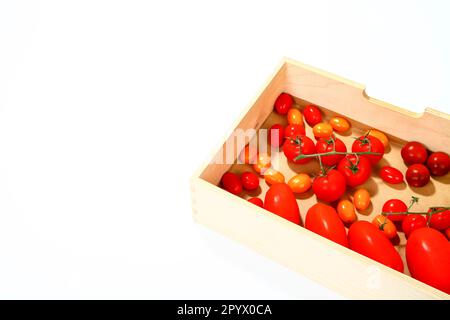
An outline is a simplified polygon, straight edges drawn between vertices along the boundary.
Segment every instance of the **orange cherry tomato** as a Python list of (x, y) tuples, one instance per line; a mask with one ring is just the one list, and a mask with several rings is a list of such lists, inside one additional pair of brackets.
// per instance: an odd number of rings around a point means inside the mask
[(362, 211), (367, 209), (370, 205), (371, 201), (369, 192), (366, 189), (362, 188), (360, 189), (359, 189), (354, 193), (353, 200), (354, 205), (357, 210), (361, 210)]
[(239, 163), (244, 164), (254, 164), (257, 156), (257, 152), (256, 148), (250, 147), (250, 145), (246, 145), (244, 149), (240, 152), (239, 157)]
[(288, 182), (288, 184), (291, 189), (294, 193), (303, 193), (309, 190), (311, 186), (311, 179), (309, 175), (304, 173), (300, 173), (292, 177)]
[(264, 173), (264, 178), (267, 183), (267, 184), (271, 185), (279, 183), (283, 183), (285, 182), (285, 178), (283, 174), (282, 173), (271, 168), (268, 168)]
[(397, 230), (395, 225), (390, 219), (383, 215), (378, 215), (373, 219), (372, 223), (380, 229), (388, 239), (392, 239), (393, 238), (397, 235)]
[(303, 116), (300, 110), (295, 108), (290, 108), (287, 115), (287, 120), (289, 124), (296, 124), (303, 125)]
[(256, 161), (253, 166), (254, 170), (258, 173), (262, 174), (268, 169), (271, 167), (271, 161), (270, 156), (264, 153), (258, 155)]
[(353, 223), (357, 218), (354, 207), (353, 203), (350, 201), (345, 199), (340, 201), (339, 202), (337, 206), (337, 211), (340, 218), (344, 223), (349, 224)]
[(335, 131), (339, 132), (343, 132), (347, 131), (350, 127), (350, 123), (344, 118), (343, 117), (336, 116), (332, 118), (331, 118), (329, 122), (331, 126)]
[(368, 134), (379, 139), (382, 143), (385, 149), (388, 148), (389, 144), (389, 140), (386, 135), (382, 132), (375, 129), (371, 129)]
[(329, 138), (333, 132), (333, 130), (332, 126), (328, 123), (323, 122), (316, 124), (313, 128), (313, 133), (316, 138)]

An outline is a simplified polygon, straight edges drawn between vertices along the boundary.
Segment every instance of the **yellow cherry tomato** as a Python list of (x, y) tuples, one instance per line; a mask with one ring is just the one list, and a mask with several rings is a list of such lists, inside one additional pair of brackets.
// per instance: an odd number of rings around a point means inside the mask
[(328, 123), (327, 123), (324, 122), (316, 124), (313, 128), (313, 133), (316, 138), (328, 138), (332, 135), (333, 131), (333, 130), (332, 126)]
[(329, 122), (333, 129), (338, 132), (343, 132), (347, 131), (350, 127), (350, 123), (344, 118), (343, 117), (335, 116), (336, 117), (331, 118)]
[(393, 238), (397, 235), (397, 230), (395, 225), (390, 219), (383, 215), (378, 215), (373, 219), (372, 223), (380, 229), (388, 239), (392, 239)]
[(266, 182), (270, 185), (279, 183), (283, 183), (285, 182), (285, 178), (283, 174), (282, 173), (271, 168), (268, 168), (264, 173), (264, 178)]
[(371, 129), (368, 134), (379, 139), (383, 144), (385, 149), (388, 148), (389, 144), (389, 140), (386, 135), (382, 132), (375, 129)]
[(303, 116), (300, 110), (295, 108), (290, 108), (287, 115), (287, 120), (289, 124), (296, 124), (303, 125)]
[(362, 211), (367, 209), (370, 205), (371, 201), (369, 192), (366, 189), (362, 188), (360, 189), (359, 189), (354, 193), (353, 200), (354, 205), (357, 210), (361, 210)]
[(309, 175), (304, 173), (301, 173), (294, 176), (288, 181), (288, 185), (294, 193), (303, 193), (309, 190), (311, 186), (311, 179)]
[(258, 173), (262, 174), (268, 169), (271, 167), (271, 161), (270, 156), (264, 153), (262, 154), (258, 154), (256, 161), (253, 166), (254, 170)]
[(357, 218), (355, 211), (354, 206), (352, 202), (348, 200), (340, 200), (337, 206), (337, 211), (340, 218), (344, 223), (349, 224), (353, 223)]

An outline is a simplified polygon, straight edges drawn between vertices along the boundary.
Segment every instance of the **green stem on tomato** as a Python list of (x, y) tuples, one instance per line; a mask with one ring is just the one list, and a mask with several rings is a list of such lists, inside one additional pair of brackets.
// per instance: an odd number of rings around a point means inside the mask
[(296, 161), (307, 158), (319, 157), (319, 158), (323, 156), (340, 155), (347, 155), (351, 154), (356, 155), (380, 155), (380, 153), (372, 152), (344, 152), (333, 151), (325, 153), (305, 154), (301, 154), (299, 155), (295, 158), (293, 159)]
[(430, 209), (435, 208), (440, 209), (442, 210), (437, 210), (429, 212), (413, 212), (409, 211), (401, 212), (382, 212), (381, 214), (386, 216), (391, 215), (406, 215), (410, 214), (411, 215), (415, 214), (424, 215), (431, 215), (443, 212), (449, 209), (450, 209), (450, 207), (430, 207)]

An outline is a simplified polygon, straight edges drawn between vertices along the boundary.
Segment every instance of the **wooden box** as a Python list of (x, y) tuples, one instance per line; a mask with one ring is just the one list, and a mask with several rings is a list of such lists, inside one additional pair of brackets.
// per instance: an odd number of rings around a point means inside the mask
[[(405, 263), (405, 274), (400, 273), (279, 217), (245, 200), (248, 195), (241, 198), (219, 188), (221, 176), (228, 170), (237, 172), (252, 170), (245, 165), (215, 163), (211, 161), (203, 165), (193, 177), (191, 183), (193, 214), (194, 220), (227, 236), (349, 298), (358, 299), (450, 299), (449, 295), (410, 277)], [(406, 168), (400, 156), (400, 148), (405, 141), (417, 140), (426, 145), (430, 150), (450, 152), (450, 116), (428, 108), (423, 114), (417, 114), (366, 96), (364, 86), (306, 65), (285, 58), (255, 99), (243, 113), (235, 125), (213, 153), (211, 159), (223, 154), (226, 142), (232, 138), (235, 129), (257, 129), (270, 127), (273, 123), (287, 121), (273, 111), (274, 101), (281, 92), (291, 93), (300, 108), (308, 102), (319, 106), (326, 118), (336, 114), (346, 117), (352, 124), (351, 135), (339, 136), (348, 146), (353, 137), (360, 135), (370, 127), (386, 132), (392, 145), (378, 166), (389, 164), (405, 172)], [(385, 185), (377, 175), (362, 185), (370, 191), (372, 198), (372, 206), (368, 212), (358, 215), (358, 219), (369, 220), (376, 214), (380, 214), (383, 203), (389, 198), (399, 198), (407, 202), (413, 195), (420, 197), (419, 207), (425, 208), (435, 205), (448, 205), (450, 201), (450, 178), (449, 174), (440, 178), (433, 178), (426, 187), (414, 189), (406, 185), (396, 186)], [(318, 169), (314, 163), (302, 166), (289, 164), (285, 161), (280, 164), (282, 173), (288, 178), (296, 172), (311, 172)], [(310, 192), (297, 198), (303, 221), (308, 208), (317, 201), (315, 196)], [(404, 259), (405, 239), (402, 235), (397, 248)], [(261, 199), (268, 187), (262, 178), (260, 193)], [(308, 136), (312, 136), (310, 127), (306, 125)], [(235, 150), (234, 159), (241, 150)]]

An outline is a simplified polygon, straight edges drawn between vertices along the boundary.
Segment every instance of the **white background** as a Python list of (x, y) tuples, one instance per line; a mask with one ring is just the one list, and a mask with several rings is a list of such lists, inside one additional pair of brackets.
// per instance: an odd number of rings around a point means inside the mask
[(450, 113), (450, 68), (449, 23), (450, 2), (445, 1), (45, 1), (1, 1), (0, 6), (0, 298), (340, 298), (336, 294), (192, 222), (188, 178), (217, 144), (283, 57), (287, 56), (367, 85), (369, 95), (418, 112), (428, 105)]

